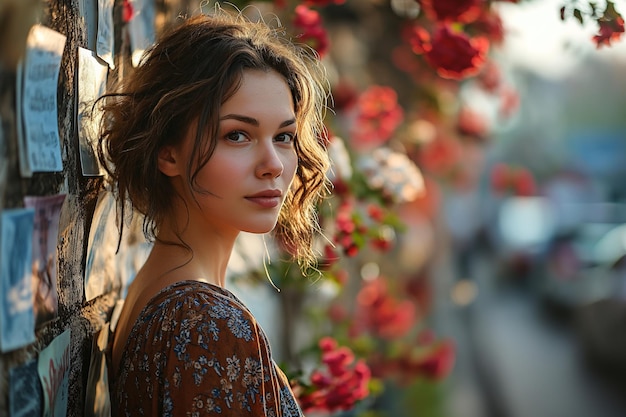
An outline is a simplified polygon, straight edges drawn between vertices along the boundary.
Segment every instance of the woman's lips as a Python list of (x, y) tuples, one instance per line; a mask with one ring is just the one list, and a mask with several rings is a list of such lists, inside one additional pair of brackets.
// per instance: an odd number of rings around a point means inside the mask
[(248, 200), (262, 207), (267, 208), (272, 208), (280, 205), (282, 198), (282, 193), (278, 190), (267, 190), (245, 197)]

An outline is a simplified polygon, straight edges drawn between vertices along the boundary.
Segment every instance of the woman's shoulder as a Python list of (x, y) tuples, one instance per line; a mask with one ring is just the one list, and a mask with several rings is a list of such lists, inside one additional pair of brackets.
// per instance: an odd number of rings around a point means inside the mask
[(158, 328), (176, 333), (182, 331), (197, 331), (203, 329), (207, 326), (215, 332), (219, 331), (223, 335), (222, 329), (227, 330), (231, 337), (248, 341), (254, 340), (257, 327), (256, 319), (243, 303), (231, 292), (218, 286), (199, 281), (182, 281), (164, 288), (150, 301), (139, 316), (136, 323), (136, 332), (143, 333), (149, 328)]

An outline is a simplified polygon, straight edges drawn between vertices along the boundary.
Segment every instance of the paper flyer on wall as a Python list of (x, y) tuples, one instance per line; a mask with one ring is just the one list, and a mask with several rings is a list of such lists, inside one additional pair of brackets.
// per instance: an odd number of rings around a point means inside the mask
[(2, 119), (0, 117), (0, 210), (2, 209), (2, 205), (4, 200), (4, 196), (7, 182), (9, 169), (8, 168), (8, 145), (5, 138)]
[(116, 253), (118, 241), (118, 229), (116, 223), (116, 213), (114, 196), (109, 190), (100, 192), (89, 233), (85, 270), (85, 278), (84, 282), (86, 301), (90, 300), (113, 289), (117, 275), (116, 266)]
[(38, 376), (38, 364), (37, 359), (32, 359), (27, 362), (18, 366), (11, 368), (9, 372), (9, 412), (11, 417), (25, 417), (40, 416), (42, 412), (42, 392), (41, 383)]
[(21, 175), (28, 177), (34, 172), (55, 172), (63, 170), (62, 163), (57, 112), (57, 90), (61, 59), (66, 40), (65, 36), (47, 27), (37, 24), (32, 27), (28, 35), (26, 48), (20, 76), (22, 84), (17, 86), (17, 103), (20, 107), (21, 120), (16, 121), (22, 124), (23, 133), (18, 144), (21, 156), (20, 165)]
[(96, 50), (97, 54), (103, 61), (107, 63), (110, 68), (115, 68), (113, 56), (114, 44), (114, 29), (113, 14), (114, 0), (98, 0), (98, 16), (97, 29)]
[(83, 176), (97, 176), (104, 175), (104, 170), (97, 157), (97, 145), (99, 125), (101, 118), (101, 113), (98, 106), (94, 106), (95, 100), (106, 91), (108, 68), (106, 64), (101, 63), (93, 52), (84, 48), (78, 47), (78, 80), (77, 117), (80, 160)]
[(71, 364), (70, 361), (70, 330), (68, 329), (54, 339), (49, 346), (39, 353), (38, 364), (38, 371), (43, 390), (44, 398), (43, 417), (66, 417), (67, 413), (69, 378)]
[(34, 208), (34, 220), (32, 260), (32, 282), (33, 302), (35, 318), (35, 328), (39, 327), (44, 323), (56, 317), (58, 310), (57, 275), (57, 248), (59, 229), (59, 222), (61, 210), (66, 194), (47, 196), (24, 196), (25, 207)]
[(94, 335), (94, 339), (92, 345), (91, 357), (86, 389), (84, 417), (111, 417), (111, 408), (109, 390), (107, 359), (105, 352), (108, 343), (109, 327), (109, 323), (106, 323), (101, 330)]
[(154, 25), (155, 19), (154, 1), (148, 0), (133, 0), (132, 2), (134, 13), (131, 19), (128, 23), (129, 34), (131, 50), (131, 64), (136, 67), (139, 63), (144, 53), (155, 41), (155, 29)]
[(3, 209), (0, 220), (0, 350), (6, 352), (22, 347), (35, 341), (34, 326), (34, 319), (31, 280), (32, 246), (34, 215), (34, 209)]

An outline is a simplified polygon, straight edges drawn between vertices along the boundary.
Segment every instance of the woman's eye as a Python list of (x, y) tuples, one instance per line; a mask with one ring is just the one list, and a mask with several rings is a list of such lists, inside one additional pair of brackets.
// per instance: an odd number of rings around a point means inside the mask
[(278, 142), (283, 143), (292, 143), (294, 140), (295, 135), (294, 134), (285, 132), (286, 133), (282, 133), (276, 136), (275, 140)]
[(248, 139), (246, 137), (243, 132), (237, 131), (232, 131), (225, 135), (226, 139), (232, 142), (243, 142)]

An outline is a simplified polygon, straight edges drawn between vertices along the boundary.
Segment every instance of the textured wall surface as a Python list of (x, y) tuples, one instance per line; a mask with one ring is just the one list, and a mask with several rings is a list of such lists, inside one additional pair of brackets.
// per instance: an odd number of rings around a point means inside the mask
[[(32, 178), (20, 177), (16, 131), (15, 98), (15, 69), (5, 63), (0, 68), (0, 117), (5, 146), (0, 146), (0, 172), (4, 171), (5, 176), (0, 175), (0, 194), (0, 206), (4, 209), (23, 207), (23, 196), (48, 196), (64, 193), (66, 197), (60, 216), (57, 250), (57, 261), (58, 317), (44, 324), (36, 333), (36, 341), (30, 345), (0, 355), (0, 416), (9, 416), (10, 370), (34, 358), (56, 337), (67, 329), (71, 330), (71, 351), (67, 416), (84, 416), (85, 392), (93, 336), (109, 318), (117, 296), (116, 291), (106, 293), (88, 302), (85, 297), (84, 284), (84, 266), (90, 227), (98, 194), (103, 185), (102, 177), (84, 177), (81, 172), (77, 134), (75, 91), (76, 84), (77, 46), (88, 48), (85, 41), (89, 19), (84, 17), (95, 11), (95, 2), (80, 0), (51, 0), (32, 7), (40, 7), (38, 22), (67, 36), (58, 82), (58, 124), (63, 164), (63, 172), (51, 173), (35, 173)], [(10, 5), (28, 5), (29, 1), (23, 3), (8, 1), (7, 6), (0, 7), (1, 22), (16, 18), (19, 6), (11, 10)]]

